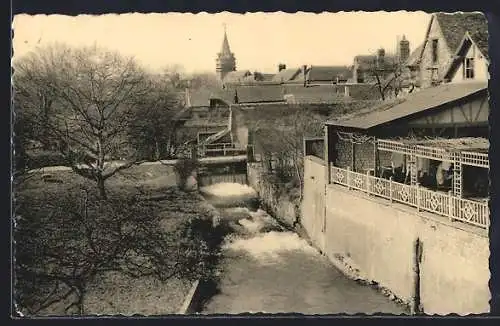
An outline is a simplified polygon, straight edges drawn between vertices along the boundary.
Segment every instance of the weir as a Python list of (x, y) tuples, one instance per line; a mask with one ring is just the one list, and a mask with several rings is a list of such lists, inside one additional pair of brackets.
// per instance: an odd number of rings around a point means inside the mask
[(198, 183), (200, 187), (203, 187), (221, 183), (247, 184), (247, 165), (246, 161), (238, 161), (234, 162), (212, 163), (209, 165), (204, 163), (198, 170)]

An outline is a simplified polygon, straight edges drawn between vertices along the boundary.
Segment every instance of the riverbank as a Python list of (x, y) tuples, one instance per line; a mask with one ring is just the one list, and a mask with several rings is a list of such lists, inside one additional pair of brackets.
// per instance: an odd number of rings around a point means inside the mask
[[(176, 277), (170, 278), (162, 282), (155, 278), (146, 276), (135, 277), (115, 272), (108, 272), (99, 275), (87, 288), (84, 305), (85, 315), (153, 315), (176, 314), (181, 307), (183, 301), (189, 291), (192, 284), (191, 280)], [(141, 201), (154, 201), (156, 215), (161, 218), (160, 227), (165, 232), (173, 232), (187, 221), (201, 218), (209, 221), (211, 225), (213, 211), (206, 204), (202, 197), (197, 193), (186, 193), (177, 189), (175, 176), (172, 167), (161, 165), (142, 165), (125, 170), (110, 178), (106, 185), (110, 198), (117, 196), (136, 196)], [(23, 205), (30, 205), (30, 202), (45, 202), (41, 199), (48, 197), (55, 199), (62, 198), (69, 192), (73, 193), (84, 188), (91, 189), (95, 186), (92, 182), (81, 177), (70, 171), (58, 171), (55, 176), (61, 181), (57, 183), (45, 182), (41, 176), (33, 176), (22, 185), (16, 189), (16, 197), (21, 200)], [(42, 311), (36, 315), (65, 315), (64, 306), (57, 304)], [(202, 232), (199, 226), (197, 232)], [(208, 239), (208, 234), (203, 236)]]

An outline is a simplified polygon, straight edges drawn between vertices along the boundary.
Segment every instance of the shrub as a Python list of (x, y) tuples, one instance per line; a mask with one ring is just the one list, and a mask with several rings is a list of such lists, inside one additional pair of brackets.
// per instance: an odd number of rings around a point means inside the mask
[(199, 164), (199, 161), (195, 159), (179, 159), (174, 166), (174, 169), (178, 176), (180, 180), (180, 184), (179, 185), (181, 189), (184, 189), (187, 179), (192, 173), (194, 171), (198, 168)]
[(34, 151), (30, 153), (27, 153), (26, 158), (26, 164), (29, 169), (36, 169), (44, 167), (53, 166), (62, 166), (70, 164), (69, 160), (59, 153), (52, 151)]

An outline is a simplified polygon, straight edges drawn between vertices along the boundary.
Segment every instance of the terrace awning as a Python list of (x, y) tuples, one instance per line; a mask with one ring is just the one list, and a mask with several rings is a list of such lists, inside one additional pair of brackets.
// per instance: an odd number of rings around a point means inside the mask
[(482, 138), (466, 137), (468, 138), (444, 139), (399, 139), (395, 140), (377, 139), (377, 146), (378, 150), (398, 153), (436, 160), (445, 161), (487, 168), (489, 168), (489, 161), (488, 157), (489, 143), (488, 139)]

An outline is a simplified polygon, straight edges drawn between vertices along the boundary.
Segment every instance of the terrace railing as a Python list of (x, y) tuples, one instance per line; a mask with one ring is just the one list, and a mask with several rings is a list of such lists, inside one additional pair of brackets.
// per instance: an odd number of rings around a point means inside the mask
[(386, 199), (392, 202), (398, 202), (415, 208), (419, 211), (425, 211), (447, 217), (452, 221), (460, 221), (478, 226), (484, 228), (489, 228), (489, 209), (488, 202), (474, 201), (452, 196), (452, 192), (444, 193), (430, 190), (418, 185), (408, 185), (392, 181), (392, 179), (385, 179), (366, 174), (355, 172), (348, 169), (339, 168), (332, 165), (330, 166), (331, 178), (331, 182), (337, 184), (372, 195)]

